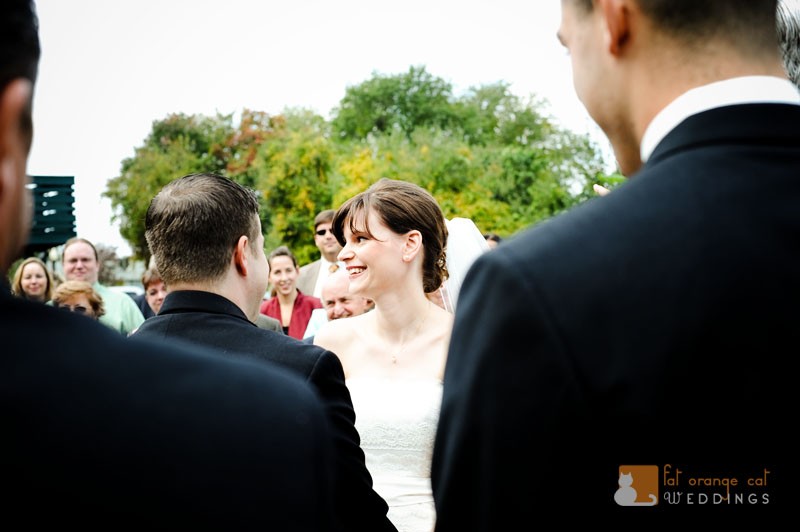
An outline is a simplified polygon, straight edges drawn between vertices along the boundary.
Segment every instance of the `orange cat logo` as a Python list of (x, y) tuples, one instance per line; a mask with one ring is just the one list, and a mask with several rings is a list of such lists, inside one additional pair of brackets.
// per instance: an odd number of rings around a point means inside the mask
[(658, 466), (630, 466), (624, 465), (619, 467), (619, 477), (618, 481), (619, 487), (614, 495), (614, 499), (617, 504), (621, 506), (655, 506), (658, 502)]

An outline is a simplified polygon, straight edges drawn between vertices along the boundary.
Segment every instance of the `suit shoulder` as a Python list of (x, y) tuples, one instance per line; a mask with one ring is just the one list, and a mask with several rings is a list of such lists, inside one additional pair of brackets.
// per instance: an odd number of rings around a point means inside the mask
[(317, 260), (312, 262), (304, 265), (300, 267), (299, 271), (301, 274), (307, 272), (313, 268), (321, 262), (321, 258)]

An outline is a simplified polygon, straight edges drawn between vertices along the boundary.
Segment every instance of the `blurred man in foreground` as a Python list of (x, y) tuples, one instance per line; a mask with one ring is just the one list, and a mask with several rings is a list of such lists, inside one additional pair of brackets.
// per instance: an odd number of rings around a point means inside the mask
[[(3, 355), (0, 359), (0, 384), (4, 431), (0, 444), (0, 470), (8, 487), (0, 504), (5, 519), (32, 528), (59, 528), (71, 523), (90, 530), (119, 526), (145, 529), (183, 527), (283, 530), (333, 530), (330, 482), (332, 438), (316, 395), (304, 381), (277, 368), (223, 358), (213, 351), (166, 342), (152, 343), (123, 338), (105, 326), (73, 313), (12, 297), (7, 285), (0, 292), (0, 323)], [(26, 166), (32, 138), (31, 105), (40, 52), (35, 8), (30, 0), (5, 0), (0, 9), (0, 236), (0, 269), (5, 273), (26, 242), (31, 220), (31, 199), (27, 190)]]

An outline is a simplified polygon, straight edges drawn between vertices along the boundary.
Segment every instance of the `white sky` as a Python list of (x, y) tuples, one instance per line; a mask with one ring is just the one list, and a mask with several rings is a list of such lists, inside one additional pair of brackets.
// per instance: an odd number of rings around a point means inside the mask
[(108, 179), (119, 175), (122, 160), (133, 155), (156, 122), (175, 112), (206, 115), (239, 113), (244, 107), (277, 115), (287, 107), (307, 107), (328, 118), (348, 87), (372, 78), (372, 73), (395, 74), (406, 72), (410, 66), (425, 66), (428, 72), (451, 83), (457, 96), (470, 87), (502, 81), (510, 83), (512, 92), (522, 97), (534, 94), (550, 101), (550, 114), (563, 126), (581, 134), (587, 132), (603, 147), (608, 145), (576, 97), (572, 86), (569, 58), (555, 37), (560, 21), (560, 1), (554, 0), (173, 0), (37, 0), (43, 52), (34, 102), (35, 137), (28, 168), (31, 175), (75, 175), (77, 234), (96, 243), (116, 246), (121, 257), (131, 252), (111, 220), (110, 201), (100, 198)]

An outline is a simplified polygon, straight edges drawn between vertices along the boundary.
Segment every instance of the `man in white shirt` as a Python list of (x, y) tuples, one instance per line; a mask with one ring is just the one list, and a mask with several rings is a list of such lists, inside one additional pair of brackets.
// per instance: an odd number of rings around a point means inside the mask
[(349, 287), (349, 277), (345, 269), (341, 268), (326, 279), (323, 286), (321, 300), (324, 308), (313, 310), (308, 325), (304, 334), (304, 340), (311, 339), (324, 324), (330, 321), (359, 315), (373, 309), (375, 304), (371, 299), (350, 294)]
[(336, 211), (330, 209), (321, 211), (314, 219), (314, 237), (315, 243), (321, 254), (321, 259), (301, 267), (297, 281), (297, 287), (303, 294), (321, 298), (322, 286), (329, 275), (343, 266), (337, 261), (337, 257), (342, 248), (331, 231), (333, 217)]
[(101, 266), (95, 246), (88, 240), (77, 237), (68, 240), (63, 247), (62, 260), (66, 280), (78, 280), (90, 283), (102, 298), (104, 304), (105, 312), (99, 321), (125, 336), (131, 333), (143, 323), (144, 317), (133, 298), (124, 293), (116, 292), (99, 283), (98, 278)]
[[(741, 524), (743, 514), (770, 519), (793, 515), (791, 477), (795, 452), (781, 405), (792, 404), (796, 378), (785, 366), (797, 349), (800, 293), (800, 94), (784, 73), (776, 30), (776, 1), (763, 0), (563, 0), (559, 38), (569, 53), (577, 96), (611, 142), (622, 173), (631, 177), (610, 194), (591, 200), (518, 234), (510, 241), (475, 259), (462, 285), (444, 376), (443, 398), (432, 462), (432, 484), (437, 513), (436, 532), (510, 530), (549, 518), (570, 520), (576, 508), (595, 519), (641, 529), (658, 522), (661, 527), (712, 518), (718, 528)], [(725, 490), (662, 479), (677, 467), (688, 477), (747, 479), (756, 470), (769, 479), (762, 490), (742, 483)]]

